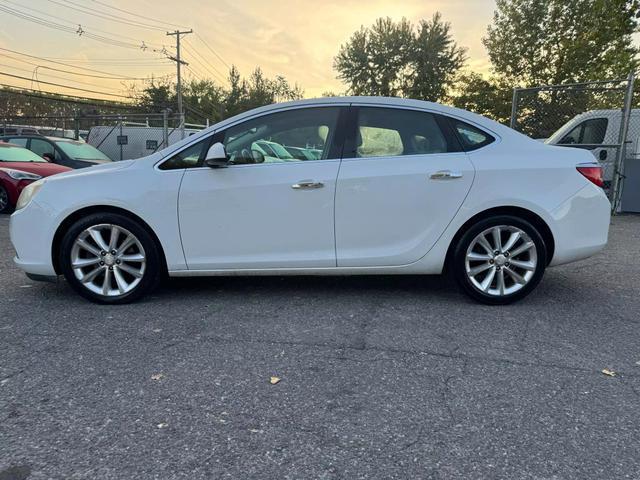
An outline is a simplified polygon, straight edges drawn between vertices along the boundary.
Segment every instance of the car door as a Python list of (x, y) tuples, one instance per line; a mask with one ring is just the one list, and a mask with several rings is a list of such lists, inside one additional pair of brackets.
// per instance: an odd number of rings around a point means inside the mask
[(409, 264), (422, 258), (434, 244), (459, 209), (473, 182), (474, 168), (458, 142), (456, 134), (443, 117), (424, 111), (371, 106), (351, 107), (349, 118), (350, 133), (345, 144), (345, 153), (340, 169), (336, 194), (336, 239), (337, 263), (339, 267), (388, 266)]
[[(195, 168), (186, 168), (180, 189), (178, 210), (183, 248), (188, 268), (195, 270), (335, 267), (334, 198), (344, 131), (339, 126), (342, 108), (326, 106), (291, 109), (252, 118), (216, 133), (210, 143), (221, 141), (227, 150), (229, 165), (224, 168), (209, 168), (202, 165), (202, 157)], [(319, 153), (318, 160), (301, 160), (290, 155), (284, 147), (294, 147)], [(259, 145), (266, 142), (279, 153), (266, 155)]]

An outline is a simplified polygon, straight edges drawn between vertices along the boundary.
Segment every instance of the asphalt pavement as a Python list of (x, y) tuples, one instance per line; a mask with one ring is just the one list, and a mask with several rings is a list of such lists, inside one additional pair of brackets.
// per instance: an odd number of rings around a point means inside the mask
[[(43, 285), (27, 279), (12, 263), (13, 251), (8, 238), (8, 217), (0, 214), (0, 480), (17, 479), (409, 479), (605, 479), (640, 478), (640, 216), (615, 217), (607, 250), (592, 259), (548, 270), (536, 291), (522, 302), (505, 308), (474, 304), (441, 277), (283, 277), (174, 279), (146, 300), (128, 306), (97, 306), (78, 297), (64, 282)], [(271, 385), (272, 375), (282, 380)]]

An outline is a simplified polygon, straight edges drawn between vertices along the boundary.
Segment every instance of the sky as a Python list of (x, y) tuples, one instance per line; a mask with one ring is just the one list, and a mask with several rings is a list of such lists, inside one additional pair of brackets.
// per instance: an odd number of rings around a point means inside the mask
[[(438, 10), (452, 26), (452, 34), (457, 42), (468, 49), (467, 69), (484, 73), (490, 70), (487, 55), (481, 41), (492, 18), (495, 7), (494, 0), (328, 0), (322, 2), (306, 0), (180, 0), (138, 0), (134, 2), (121, 0), (0, 0), (0, 48), (68, 64), (63, 66), (0, 49), (0, 73), (22, 76), (28, 81), (0, 74), (0, 83), (95, 98), (119, 99), (127, 85), (143, 83), (135, 80), (97, 77), (124, 77), (143, 78), (175, 75), (175, 64), (163, 57), (162, 46), (175, 46), (175, 37), (166, 35), (165, 29), (193, 29), (194, 33), (184, 37), (183, 59), (190, 64), (183, 70), (186, 77), (211, 78), (223, 84), (230, 64), (236, 65), (244, 76), (258, 66), (270, 77), (281, 75), (303, 88), (305, 97), (316, 97), (327, 91), (342, 93), (346, 87), (336, 78), (332, 60), (341, 46), (359, 27), (371, 25), (378, 17), (407, 18), (414, 22), (430, 18)], [(68, 89), (36, 82), (38, 80), (117, 95), (112, 97), (101, 94)], [(33, 22), (34, 17), (58, 25), (54, 28)], [(91, 34), (109, 38), (109, 44), (89, 38)], [(13, 15), (7, 11), (32, 16), (30, 21)], [(113, 45), (113, 38), (127, 46)], [(150, 48), (141, 50), (142, 42)], [(80, 27), (84, 34), (74, 33)], [(53, 71), (45, 66), (65, 71)]]

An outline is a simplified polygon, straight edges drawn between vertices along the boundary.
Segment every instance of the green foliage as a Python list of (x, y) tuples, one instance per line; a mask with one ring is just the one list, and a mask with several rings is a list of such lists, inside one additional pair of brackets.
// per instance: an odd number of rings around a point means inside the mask
[(283, 101), (294, 100), (302, 98), (303, 92), (297, 85), (291, 86), (284, 77), (278, 76), (274, 79), (267, 79), (260, 68), (256, 68), (249, 77), (248, 79), (242, 79), (236, 68), (232, 66), (229, 75), (229, 80), (230, 88), (224, 92), (223, 105), (224, 118), (261, 106)]
[[(211, 80), (188, 80), (183, 83), (183, 103), (187, 123), (202, 123), (206, 118), (214, 122), (241, 113), (250, 109), (278, 102), (302, 98), (303, 92), (297, 85), (291, 86), (285, 78), (281, 76), (270, 79), (266, 77), (260, 68), (256, 68), (247, 79), (241, 77), (237, 69), (232, 65), (229, 74), (229, 87), (223, 87)], [(151, 111), (160, 111), (165, 108), (176, 109), (176, 87), (174, 82), (162, 81), (164, 82), (153, 82), (137, 96), (137, 102), (143, 107)]]
[[(497, 9), (483, 41), (488, 51), (494, 73), (488, 80), (474, 73), (461, 76), (453, 102), (457, 106), (483, 114), (505, 123), (509, 120), (513, 88), (583, 82), (591, 80), (626, 78), (629, 72), (638, 69), (638, 48), (633, 41), (632, 34), (638, 30), (639, 0), (497, 0)], [(594, 91), (588, 92), (577, 89), (565, 92), (521, 92), (518, 107), (518, 129), (535, 137), (546, 137), (563, 123), (577, 114), (595, 108), (609, 108), (621, 106), (622, 101), (620, 92)]]
[(511, 112), (512, 88), (496, 77), (485, 79), (482, 75), (475, 73), (466, 73), (459, 76), (457, 84), (457, 92), (452, 98), (452, 102), (454, 106), (474, 112), (488, 117), (503, 123), (508, 123)]
[(338, 73), (338, 78), (347, 84), (349, 94), (357, 95), (392, 96), (408, 97), (436, 101), (443, 100), (454, 79), (456, 73), (465, 62), (465, 50), (457, 45), (453, 40), (450, 31), (450, 24), (442, 21), (441, 15), (437, 12), (430, 21), (421, 21), (416, 28), (409, 20), (403, 19), (396, 23), (390, 18), (380, 18), (370, 27), (363, 27), (352, 35), (348, 42), (342, 46), (334, 61), (334, 67)]
[(599, 79), (622, 78), (638, 67), (638, 47), (633, 44), (632, 34), (637, 30), (639, 5), (638, 0), (497, 0), (497, 9), (494, 15), (493, 25), (489, 26), (487, 36), (483, 40), (489, 54), (495, 73), (515, 85), (528, 86), (569, 83)]

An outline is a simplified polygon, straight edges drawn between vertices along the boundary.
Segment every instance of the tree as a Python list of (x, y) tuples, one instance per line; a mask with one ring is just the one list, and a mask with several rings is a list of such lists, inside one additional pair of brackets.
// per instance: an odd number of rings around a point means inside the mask
[(414, 75), (409, 90), (409, 97), (438, 100), (445, 98), (448, 89), (454, 81), (455, 75), (464, 64), (466, 60), (465, 49), (458, 47), (452, 38), (450, 31), (450, 24), (442, 21), (440, 13), (436, 13), (430, 21), (422, 20), (419, 25), (415, 46), (413, 65)]
[(558, 84), (610, 78), (623, 78), (638, 67), (638, 47), (633, 44), (632, 34), (637, 30), (639, 4), (638, 0), (497, 0), (497, 9), (494, 15), (493, 25), (489, 26), (487, 34), (483, 41), (488, 51), (494, 72), (513, 85), (530, 86), (545, 84)]
[(452, 102), (454, 106), (486, 116), (503, 123), (509, 122), (511, 112), (512, 88), (496, 77), (486, 79), (481, 75), (473, 72), (463, 74), (459, 76), (456, 86), (456, 93), (452, 98)]
[[(208, 119), (214, 122), (243, 112), (247, 110), (277, 102), (302, 98), (303, 92), (297, 85), (291, 86), (285, 78), (280, 75), (271, 80), (265, 76), (260, 68), (256, 68), (247, 79), (242, 77), (236, 67), (232, 66), (229, 72), (229, 87), (226, 88), (209, 79), (200, 80), (192, 79), (183, 81), (183, 101), (187, 123), (202, 123)], [(173, 109), (175, 114), (176, 100), (176, 84), (168, 80), (152, 82), (138, 94), (132, 93), (137, 99), (137, 104), (148, 112), (159, 112), (167, 108)]]
[(225, 106), (224, 111), (226, 117), (232, 116), (245, 111), (262, 106), (278, 102), (299, 99), (303, 97), (303, 91), (297, 85), (291, 86), (284, 77), (278, 76), (274, 79), (269, 79), (265, 77), (262, 71), (259, 67), (254, 70), (248, 79), (243, 79), (240, 75), (236, 68), (232, 65), (229, 75), (229, 80), (230, 88), (226, 93), (224, 102)]
[(354, 95), (395, 96), (417, 98), (436, 101), (443, 99), (451, 86), (456, 73), (462, 66), (465, 61), (465, 49), (460, 47), (453, 41), (450, 31), (450, 24), (442, 21), (441, 15), (437, 12), (430, 21), (421, 21), (417, 27), (404, 18), (397, 23), (389, 18), (380, 18), (370, 27), (363, 27), (352, 35), (348, 42), (340, 47), (339, 53), (334, 60), (334, 67), (338, 73), (338, 78), (347, 84), (348, 92)]

